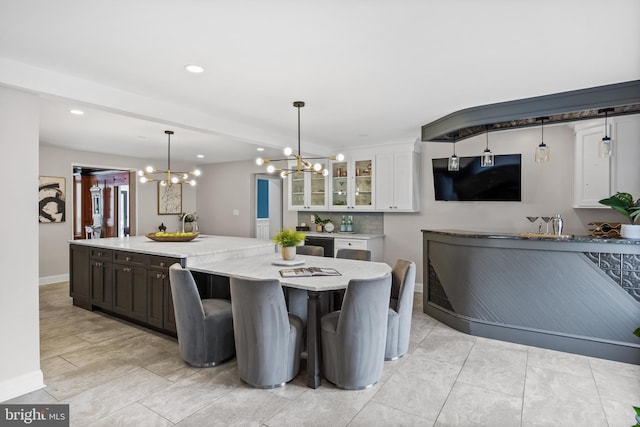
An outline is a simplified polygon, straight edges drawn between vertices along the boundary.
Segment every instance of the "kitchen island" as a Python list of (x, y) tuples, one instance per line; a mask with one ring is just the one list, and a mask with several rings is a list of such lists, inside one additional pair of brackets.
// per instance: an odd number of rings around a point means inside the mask
[[(269, 240), (223, 236), (201, 235), (189, 242), (161, 242), (153, 241), (144, 236), (77, 240), (70, 241), (70, 293), (74, 305), (90, 310), (99, 309), (114, 315), (172, 335), (176, 333), (175, 320), (167, 270), (174, 262), (189, 267), (221, 261), (275, 253), (275, 244)], [(228, 296), (228, 287), (223, 278), (205, 276), (199, 278), (198, 287), (204, 297)]]
[(640, 339), (632, 333), (640, 324), (640, 241), (625, 239), (605, 239), (590, 237), (552, 238), (529, 238), (516, 235), (449, 230), (423, 230), (424, 289), (423, 300), (425, 313), (458, 330), (474, 335), (631, 363), (640, 364)]

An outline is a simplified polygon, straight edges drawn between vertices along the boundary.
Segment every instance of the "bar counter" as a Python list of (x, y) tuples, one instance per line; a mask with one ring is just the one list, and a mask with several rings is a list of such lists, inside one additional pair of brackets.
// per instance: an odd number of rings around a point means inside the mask
[(640, 364), (640, 339), (632, 334), (640, 325), (640, 240), (620, 239), (606, 239), (583, 236), (559, 238), (535, 238), (516, 235), (455, 230), (423, 230), (424, 312), (458, 330), (474, 335), (636, 364)]

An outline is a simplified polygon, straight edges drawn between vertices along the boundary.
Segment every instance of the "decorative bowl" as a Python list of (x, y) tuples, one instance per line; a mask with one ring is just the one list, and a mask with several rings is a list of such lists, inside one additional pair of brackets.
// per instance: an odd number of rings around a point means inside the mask
[(196, 238), (201, 233), (197, 232), (193, 232), (192, 234), (186, 235), (162, 235), (158, 236), (157, 233), (148, 233), (144, 235), (150, 239), (155, 241), (168, 242), (185, 242), (190, 241)]

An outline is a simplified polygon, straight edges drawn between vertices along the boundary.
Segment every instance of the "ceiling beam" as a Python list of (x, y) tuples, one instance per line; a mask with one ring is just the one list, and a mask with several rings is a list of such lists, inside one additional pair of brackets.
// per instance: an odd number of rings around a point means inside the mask
[(486, 105), (460, 110), (422, 126), (422, 141), (443, 142), (456, 142), (487, 131), (491, 131), (526, 127), (536, 125), (538, 117), (545, 117), (545, 123), (549, 124), (596, 118), (603, 115), (598, 110), (605, 108), (615, 109), (607, 115), (611, 116), (640, 113), (640, 80), (626, 82), (529, 98)]

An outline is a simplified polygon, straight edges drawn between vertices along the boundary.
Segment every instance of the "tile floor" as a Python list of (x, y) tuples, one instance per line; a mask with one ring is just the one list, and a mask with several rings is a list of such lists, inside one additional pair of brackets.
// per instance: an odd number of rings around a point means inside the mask
[(325, 382), (318, 390), (306, 388), (305, 371), (285, 387), (268, 391), (252, 389), (238, 379), (235, 361), (209, 369), (190, 368), (179, 358), (177, 341), (101, 314), (73, 307), (68, 296), (68, 282), (40, 287), (41, 365), (47, 387), (6, 403), (69, 403), (72, 426), (211, 426), (242, 425), (269, 426), (523, 426), (631, 426), (634, 422), (633, 405), (640, 406), (640, 366), (603, 360), (469, 336), (451, 329), (422, 313), (421, 294), (416, 295), (409, 354), (397, 361), (386, 362), (382, 380), (370, 390), (342, 391)]

